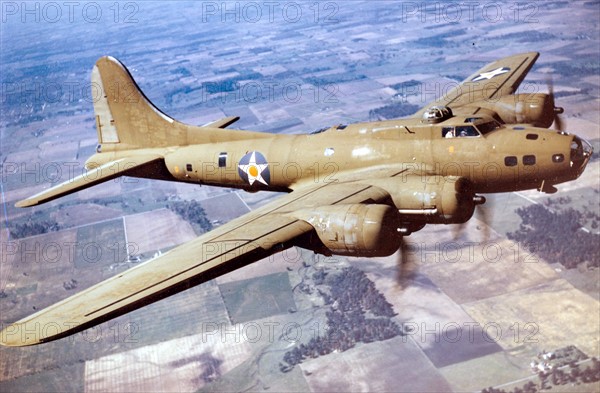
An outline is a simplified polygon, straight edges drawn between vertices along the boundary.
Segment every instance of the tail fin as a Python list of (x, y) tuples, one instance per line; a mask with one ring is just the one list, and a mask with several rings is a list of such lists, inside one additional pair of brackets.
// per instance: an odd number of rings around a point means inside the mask
[(99, 144), (115, 144), (122, 143), (136, 148), (177, 146), (198, 143), (221, 142), (253, 138), (267, 138), (268, 134), (227, 130), (222, 129), (240, 118), (232, 117), (219, 120), (202, 127), (188, 125), (180, 122), (168, 116), (151, 103), (140, 89), (125, 66), (118, 60), (113, 57), (105, 56), (97, 61), (92, 72), (92, 96), (94, 100), (94, 107)]
[(187, 126), (176, 121), (161, 111), (149, 101), (140, 89), (125, 66), (118, 60), (108, 55), (97, 60), (92, 72), (92, 93), (99, 143), (103, 144), (120, 143), (142, 147), (156, 147), (182, 143), (186, 138)]

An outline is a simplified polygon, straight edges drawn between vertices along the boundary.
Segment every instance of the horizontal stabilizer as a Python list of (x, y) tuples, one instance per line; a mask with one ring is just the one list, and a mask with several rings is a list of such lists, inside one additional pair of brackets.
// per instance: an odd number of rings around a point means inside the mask
[(33, 206), (47, 202), (63, 196), (98, 184), (125, 175), (146, 165), (163, 159), (160, 155), (144, 155), (140, 156), (134, 156), (112, 161), (88, 171), (83, 174), (72, 179), (50, 188), (24, 200), (17, 202), (14, 206), (21, 207), (28, 207)]

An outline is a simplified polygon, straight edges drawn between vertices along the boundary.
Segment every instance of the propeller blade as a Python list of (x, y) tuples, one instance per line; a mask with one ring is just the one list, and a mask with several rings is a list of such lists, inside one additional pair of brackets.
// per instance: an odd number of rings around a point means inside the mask
[(463, 234), (467, 224), (465, 221), (465, 223), (455, 224), (453, 230), (453, 240), (457, 241), (459, 237)]
[(476, 218), (482, 222), (483, 226), (481, 240), (482, 242), (487, 243), (489, 240), (491, 235), (490, 226), (490, 221), (491, 217), (489, 215), (489, 208), (485, 208), (481, 206), (477, 206), (475, 212)]
[(555, 98), (553, 82), (553, 78), (550, 76), (547, 81), (548, 93), (550, 99), (551, 105), (553, 109), (554, 127), (557, 131), (564, 131), (564, 123), (559, 115), (564, 112), (564, 108), (556, 106), (555, 102)]
[[(558, 131), (563, 131), (565, 130), (565, 126), (563, 121), (561, 117), (555, 111), (554, 123), (555, 129)], [(560, 109), (562, 109), (561, 107)], [(562, 113), (561, 111), (560, 113)]]
[[(491, 217), (489, 217), (489, 202), (488, 204), (488, 208), (484, 208), (482, 205), (488, 200), (484, 197), (480, 196), (476, 196), (477, 200), (477, 205), (475, 206), (475, 210), (474, 215), (478, 220), (482, 222), (483, 226), (481, 240), (483, 242), (487, 242), (491, 236), (489, 224), (491, 220)], [(460, 224), (454, 224), (453, 237), (455, 241), (461, 237), (465, 230), (467, 226), (468, 221)], [(477, 229), (481, 229), (478, 225)]]
[(417, 267), (414, 258), (413, 251), (410, 246), (406, 241), (404, 236), (402, 236), (400, 243), (399, 253), (397, 263), (397, 281), (400, 286), (405, 286), (407, 281), (411, 279), (413, 276)]
[(407, 261), (407, 247), (404, 236), (401, 236), (400, 242), (399, 253), (397, 263), (397, 280), (400, 285), (403, 280), (404, 275), (404, 271)]

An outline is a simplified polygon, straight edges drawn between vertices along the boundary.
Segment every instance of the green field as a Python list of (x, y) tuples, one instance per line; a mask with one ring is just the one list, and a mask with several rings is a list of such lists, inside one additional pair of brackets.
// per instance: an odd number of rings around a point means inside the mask
[(286, 313), (296, 309), (287, 271), (282, 273), (276, 273), (251, 279), (221, 284), (220, 288), (230, 319), (232, 323), (241, 323), (283, 313)]
[(77, 229), (77, 243), (76, 252), (74, 260), (76, 268), (82, 269), (86, 269), (91, 266), (108, 266), (115, 263), (123, 262), (127, 260), (125, 245), (126, 241), (123, 225), (123, 220), (119, 218), (113, 220), (101, 222), (91, 225), (83, 226)]

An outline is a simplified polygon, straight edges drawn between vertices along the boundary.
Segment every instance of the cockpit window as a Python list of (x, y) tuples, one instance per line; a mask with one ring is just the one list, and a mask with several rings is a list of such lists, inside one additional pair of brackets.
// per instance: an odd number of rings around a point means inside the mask
[(489, 121), (491, 122), (487, 122), (480, 124), (476, 125), (477, 129), (484, 135), (495, 130), (499, 128), (500, 125), (497, 122), (493, 121)]
[(442, 137), (446, 138), (463, 137), (474, 137), (481, 136), (477, 130), (474, 126), (466, 125), (462, 125), (460, 126), (447, 126), (442, 128)]
[(442, 130), (442, 137), (447, 138), (451, 138), (455, 137), (455, 132), (454, 127), (443, 127)]
[(480, 136), (479, 132), (476, 130), (474, 126), (457, 126), (455, 132), (457, 137), (473, 137)]

